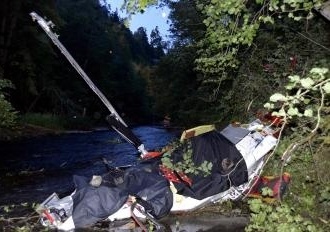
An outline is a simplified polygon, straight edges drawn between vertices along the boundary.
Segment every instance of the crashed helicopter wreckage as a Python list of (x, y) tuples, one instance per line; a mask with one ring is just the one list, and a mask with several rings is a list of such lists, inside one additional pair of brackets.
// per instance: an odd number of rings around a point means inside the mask
[[(140, 219), (147, 219), (158, 227), (162, 227), (156, 220), (172, 213), (192, 211), (210, 204), (226, 200), (237, 200), (247, 195), (258, 179), (264, 163), (264, 158), (276, 145), (278, 141), (276, 137), (278, 118), (265, 123), (257, 119), (249, 124), (237, 126), (229, 125), (221, 131), (217, 131), (213, 125), (200, 126), (183, 132), (180, 141), (179, 145), (166, 149), (162, 152), (148, 152), (141, 141), (130, 130), (106, 98), (90, 79), (60, 42), (57, 35), (52, 32), (53, 23), (47, 22), (34, 12), (30, 12), (31, 17), (38, 23), (80, 75), (106, 106), (111, 114), (106, 118), (111, 127), (140, 152), (141, 162), (135, 166), (124, 169), (108, 166), (109, 171), (103, 175), (90, 177), (74, 176), (75, 189), (70, 195), (60, 198), (55, 192), (45, 200), (37, 209), (41, 223), (45, 226), (67, 231), (92, 225), (101, 220), (115, 221), (129, 218)], [(190, 166), (194, 166), (196, 170), (189, 170), (188, 165), (186, 170), (176, 170), (174, 166), (190, 161)], [(174, 165), (169, 165), (163, 162), (166, 157)], [(277, 189), (277, 194), (281, 196), (281, 184)]]
[[(77, 228), (90, 226), (99, 221), (106, 220), (110, 222), (131, 218), (139, 220), (149, 220), (157, 226), (161, 226), (156, 220), (173, 213), (188, 212), (219, 202), (229, 200), (238, 200), (248, 195), (258, 178), (262, 169), (266, 155), (276, 146), (277, 139), (274, 135), (275, 131), (269, 126), (265, 125), (258, 119), (249, 124), (238, 127), (230, 125), (221, 131), (217, 131), (211, 126), (201, 126), (183, 132), (180, 145), (163, 153), (157, 153), (164, 157), (168, 151), (173, 163), (183, 162), (187, 149), (191, 149), (192, 165), (201, 166), (206, 161), (212, 164), (208, 174), (198, 173), (185, 173), (165, 166), (160, 157), (155, 157), (141, 160), (138, 165), (123, 169), (112, 167), (108, 172), (101, 176), (84, 177), (80, 176), (73, 176), (75, 188), (72, 194), (60, 199), (55, 192), (41, 204), (37, 209), (43, 225), (67, 231)], [(283, 193), (285, 185), (290, 179), (283, 178), (283, 185), (277, 186), (274, 190), (280, 197)]]

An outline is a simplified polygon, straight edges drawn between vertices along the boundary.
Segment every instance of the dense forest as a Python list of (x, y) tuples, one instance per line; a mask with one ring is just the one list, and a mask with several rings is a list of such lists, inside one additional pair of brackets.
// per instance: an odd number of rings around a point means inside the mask
[(150, 71), (164, 54), (162, 42), (157, 28), (151, 33), (150, 42), (144, 28), (140, 28), (133, 34), (124, 24), (124, 20), (119, 18), (117, 12), (111, 12), (111, 5), (102, 5), (97, 1), (47, 1), (43, 2), (27, 1), (5, 1), (1, 3), (3, 28), (1, 34), (1, 57), (2, 77), (10, 80), (14, 87), (10, 92), (10, 101), (15, 109), (19, 114), (36, 113), (71, 116), (88, 116), (92, 118), (104, 117), (106, 113), (102, 104), (57, 49), (29, 16), (30, 11), (35, 11), (43, 17), (45, 16), (55, 24), (57, 32), (61, 41), (80, 65), (111, 102), (119, 112), (125, 114), (130, 119), (136, 122), (150, 121), (152, 114), (152, 99), (147, 86)]
[[(157, 27), (148, 36), (143, 26), (133, 33), (125, 26), (125, 20), (120, 18), (117, 13), (111, 9), (111, 2), (96, 1), (6, 1), (2, 2), (1, 55), (1, 78), (11, 81), (13, 88), (9, 90), (4, 86), (7, 99), (19, 114), (36, 113), (66, 116), (85, 116), (92, 120), (103, 120), (107, 112), (105, 108), (62, 55), (31, 19), (29, 13), (33, 11), (52, 20), (61, 41), (85, 71), (111, 102), (120, 114), (124, 115), (127, 120), (137, 123), (156, 123), (168, 114), (177, 125), (190, 126), (203, 123), (226, 123), (233, 120), (246, 120), (255, 115), (272, 94), (283, 89), (287, 75), (306, 73), (315, 63), (325, 66), (328, 62), (329, 52), (327, 45), (329, 41), (329, 23), (319, 15), (305, 21), (296, 21), (284, 17), (272, 19), (272, 23), (257, 22), (244, 32), (245, 22), (237, 27), (236, 33), (228, 15), (218, 20), (232, 29), (236, 37), (230, 40), (226, 31), (210, 27), (217, 24), (211, 21), (213, 16), (203, 12), (201, 3), (190, 1), (164, 1), (172, 11), (170, 15), (172, 40), (170, 45), (162, 39)], [(259, 9), (258, 4), (246, 5), (245, 13), (251, 15)], [(216, 35), (210, 33), (219, 30)], [(317, 41), (310, 40), (318, 37)]]
[[(330, 219), (329, 210), (330, 202), (329, 149), (330, 107), (329, 103), (330, 83), (330, 20), (319, 12), (327, 1), (294, 0), (290, 1), (242, 1), (232, 0), (224, 1), (202, 0), (160, 0), (157, 4), (165, 4), (172, 10), (169, 16), (170, 22), (171, 42), (164, 41), (156, 27), (149, 36), (143, 27), (132, 33), (126, 26), (126, 19), (121, 18), (111, 7), (111, 1), (85, 0), (60, 0), (36, 1), (5, 0), (0, 2), (0, 128), (14, 128), (29, 115), (49, 115), (66, 118), (66, 128), (84, 125), (93, 126), (103, 122), (109, 112), (83, 81), (59, 51), (30, 17), (29, 12), (34, 11), (52, 21), (61, 41), (81, 66), (124, 118), (131, 123), (159, 123), (165, 115), (169, 115), (175, 125), (187, 128), (201, 124), (215, 124), (220, 127), (232, 121), (245, 122), (269, 110), (284, 120), (281, 141), (264, 172), (277, 173), (289, 170), (296, 180), (292, 184), (291, 194), (286, 202), (273, 207), (250, 201), (252, 216), (249, 231), (271, 231), (281, 223), (283, 231), (320, 231), (329, 227)], [(123, 4), (129, 14), (147, 10), (155, 1), (128, 1)], [(72, 117), (78, 120), (79, 124), (73, 124)]]

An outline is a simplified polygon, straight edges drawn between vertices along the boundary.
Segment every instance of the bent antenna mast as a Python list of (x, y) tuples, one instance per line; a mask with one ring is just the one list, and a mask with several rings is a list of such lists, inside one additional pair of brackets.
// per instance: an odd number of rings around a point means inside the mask
[(56, 34), (51, 30), (55, 25), (50, 21), (47, 22), (35, 12), (31, 12), (30, 15), (34, 21), (36, 20), (37, 22), (45, 32), (51, 39), (55, 45), (56, 45), (71, 64), (80, 75), (94, 92), (101, 100), (109, 110), (116, 118), (118, 120), (124, 125), (127, 127), (126, 123), (122, 119), (108, 100), (104, 95), (91, 80), (84, 71), (70, 54), (67, 50), (59, 40), (57, 34)]

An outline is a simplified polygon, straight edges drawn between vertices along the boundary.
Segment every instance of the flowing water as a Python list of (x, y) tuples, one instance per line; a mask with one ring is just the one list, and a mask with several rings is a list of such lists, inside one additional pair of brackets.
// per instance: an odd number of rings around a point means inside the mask
[[(11, 203), (28, 202), (38, 202), (42, 201), (49, 195), (54, 192), (65, 194), (73, 190), (72, 175), (78, 175), (89, 176), (101, 174), (106, 172), (106, 167), (101, 158), (105, 158), (114, 166), (120, 166), (133, 165), (137, 162), (138, 156), (137, 150), (130, 144), (123, 140), (116, 132), (107, 130), (82, 133), (70, 133), (59, 135), (48, 136), (26, 139), (21, 141), (1, 143), (0, 148), (1, 159), (0, 168), (0, 205)], [(133, 132), (142, 140), (147, 149), (157, 149), (162, 147), (174, 138), (174, 133), (170, 133), (165, 129), (147, 126), (133, 128)]]

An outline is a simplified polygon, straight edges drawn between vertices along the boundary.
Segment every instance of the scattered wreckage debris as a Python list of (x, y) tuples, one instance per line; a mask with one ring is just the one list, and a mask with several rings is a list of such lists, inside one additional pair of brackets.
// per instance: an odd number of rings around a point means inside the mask
[[(267, 187), (273, 190), (274, 195), (268, 199), (275, 200), (278, 196), (282, 196), (290, 179), (290, 174), (284, 174), (282, 178), (276, 177), (263, 177), (259, 175), (264, 163), (264, 159), (277, 143), (277, 138), (272, 135), (278, 131), (269, 125), (264, 125), (259, 119), (248, 124), (238, 126), (229, 125), (221, 131), (217, 131), (213, 126), (202, 126), (183, 132), (181, 145), (173, 149), (170, 154), (174, 163), (182, 162), (185, 156), (183, 147), (191, 145), (192, 153), (191, 159), (194, 164), (200, 165), (206, 160), (213, 163), (209, 175), (205, 176), (200, 173), (184, 173), (188, 181), (174, 169), (168, 171), (175, 175), (177, 179), (169, 178), (168, 174), (161, 170), (162, 163), (161, 158), (164, 153), (159, 152), (160, 156), (142, 160), (135, 166), (127, 167), (123, 169), (115, 167), (109, 167), (108, 172), (101, 176), (86, 177), (74, 176), (75, 190), (68, 196), (60, 199), (55, 192), (41, 204), (37, 210), (40, 215), (41, 223), (45, 226), (67, 231), (77, 228), (85, 228), (105, 219), (110, 225), (116, 222), (129, 219), (133, 219), (140, 228), (146, 227), (146, 222), (151, 223), (156, 228), (161, 229), (162, 225), (159, 221), (168, 215), (195, 211), (208, 205), (229, 200), (238, 200), (246, 196), (261, 197), (262, 188)], [(191, 136), (190, 132), (195, 130), (195, 135)]]

